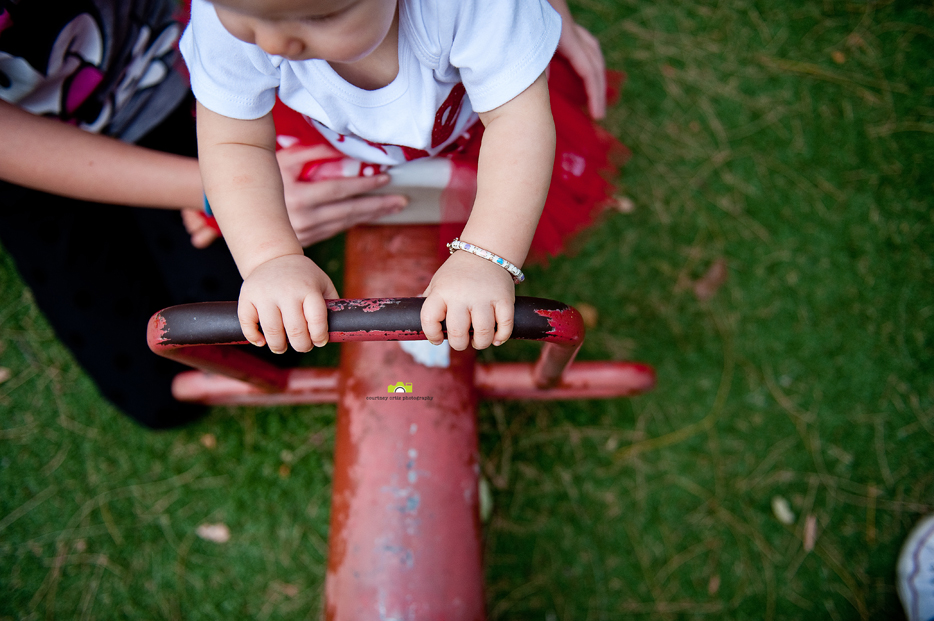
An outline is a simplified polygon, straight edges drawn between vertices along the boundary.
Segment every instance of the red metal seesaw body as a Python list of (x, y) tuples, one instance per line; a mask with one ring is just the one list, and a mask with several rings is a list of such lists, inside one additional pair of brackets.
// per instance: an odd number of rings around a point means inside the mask
[[(220, 376), (193, 371), (178, 376), (174, 390), (178, 398), (213, 403), (338, 403), (328, 574), (326, 580), (326, 611), (328, 620), (390, 619), (405, 620), (478, 620), (484, 618), (478, 490), (479, 475), (476, 406), (477, 398), (565, 399), (622, 396), (651, 390), (655, 380), (652, 368), (636, 363), (577, 363), (566, 369), (583, 341), (583, 326), (577, 310), (548, 300), (517, 299), (515, 337), (547, 341), (538, 363), (476, 364), (473, 351), (451, 352), (449, 366), (430, 367), (418, 362), (397, 344), (379, 341), (424, 339), (418, 319), (421, 300), (415, 297), (425, 289), (438, 265), (437, 226), (400, 227), (359, 227), (348, 232), (344, 290), (351, 299), (329, 303), (330, 341), (344, 343), (339, 369), (280, 369), (226, 344), (244, 343), (236, 315), (236, 303), (205, 304), (171, 308), (156, 314), (149, 325), (149, 346), (158, 353)], [(412, 385), (411, 393), (390, 393), (387, 388), (400, 382)]]
[[(338, 413), (326, 597), (327, 618), (339, 621), (362, 619), (445, 619), (471, 621), (484, 618), (478, 487), (479, 464), (473, 381), (474, 351), (451, 352), (449, 368), (420, 365), (396, 343), (352, 342), (342, 347), (341, 386)], [(438, 265), (436, 227), (354, 229), (347, 238), (344, 290), (349, 297), (372, 298), (419, 295), (426, 287)], [(412, 392), (393, 396), (428, 397), (432, 400), (388, 400), (388, 385), (399, 382), (412, 383)], [(368, 397), (387, 397), (383, 402)]]

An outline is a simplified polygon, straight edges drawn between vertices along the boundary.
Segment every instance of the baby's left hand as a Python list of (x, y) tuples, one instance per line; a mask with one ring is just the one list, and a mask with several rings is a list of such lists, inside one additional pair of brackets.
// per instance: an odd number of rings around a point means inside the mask
[[(449, 344), (454, 350), (463, 351), (470, 345), (477, 349), (484, 349), (491, 344), (498, 346), (510, 338), (513, 326), (515, 297), (515, 286), (511, 276), (507, 271), (491, 262), (461, 250), (450, 256), (434, 275), (423, 295), (426, 299), (421, 310), (422, 329), (430, 342), (436, 345), (441, 343), (444, 338), (440, 322), (445, 319)], [(472, 326), (473, 332), (472, 339), (469, 331)]]

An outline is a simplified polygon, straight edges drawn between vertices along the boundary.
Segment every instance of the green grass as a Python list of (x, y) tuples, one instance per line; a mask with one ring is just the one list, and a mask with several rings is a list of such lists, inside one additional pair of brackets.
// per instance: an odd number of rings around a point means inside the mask
[[(620, 180), (636, 211), (610, 214), (568, 256), (531, 270), (523, 293), (594, 305), (600, 317), (580, 356), (585, 359), (639, 359), (657, 367), (658, 389), (644, 397), (614, 401), (482, 404), (480, 414), (483, 469), (494, 488), (495, 508), (485, 534), (489, 614), (492, 619), (549, 620), (645, 619), (892, 619), (902, 615), (894, 590), (894, 566), (900, 544), (915, 520), (934, 509), (934, 12), (930, 2), (810, 2), (579, 0), (571, 8), (601, 40), (610, 66), (627, 71), (628, 83), (607, 124), (634, 152)], [(318, 618), (323, 603), (334, 408), (218, 409), (206, 420), (182, 431), (155, 434), (138, 429), (100, 399), (37, 312), (6, 256), (0, 253), (0, 365), (11, 372), (0, 388), (0, 616), (12, 618)], [(699, 302), (691, 287), (717, 259), (725, 259), (730, 277), (711, 300)], [(232, 541), (218, 545), (197, 538), (195, 528), (203, 522), (226, 522)], [(776, 496), (789, 502), (795, 521), (783, 525), (771, 510)], [(530, 357), (534, 348), (514, 343), (498, 357)], [(804, 549), (808, 521), (816, 525), (813, 550)], [(199, 443), (206, 433), (217, 438), (214, 450)]]

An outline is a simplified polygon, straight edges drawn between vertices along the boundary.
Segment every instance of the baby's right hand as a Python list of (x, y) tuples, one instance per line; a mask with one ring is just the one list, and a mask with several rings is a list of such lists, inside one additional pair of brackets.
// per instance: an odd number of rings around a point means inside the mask
[(326, 299), (334, 299), (338, 297), (336, 289), (328, 276), (310, 259), (302, 255), (285, 255), (270, 260), (257, 266), (247, 277), (242, 285), (238, 308), (239, 321), (244, 335), (248, 341), (257, 346), (269, 345), (270, 350), (276, 353), (283, 353), (290, 343), (296, 351), (307, 352), (314, 346), (324, 346), (328, 339)]

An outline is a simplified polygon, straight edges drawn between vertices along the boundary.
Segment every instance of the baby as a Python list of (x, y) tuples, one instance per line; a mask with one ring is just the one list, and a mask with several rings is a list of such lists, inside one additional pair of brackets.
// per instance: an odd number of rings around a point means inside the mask
[(302, 113), (339, 150), (362, 161), (390, 165), (443, 152), (479, 119), (484, 127), (479, 157), (476, 200), (460, 239), (474, 248), (453, 253), (434, 275), (424, 294), (421, 322), (427, 339), (437, 345), (444, 339), (440, 321), (446, 321), (448, 343), (456, 350), (500, 345), (510, 337), (513, 323), (514, 275), (525, 259), (549, 188), (554, 156), (555, 134), (545, 73), (561, 34), (561, 17), (543, 0), (219, 0), (193, 0), (191, 23), (181, 42), (198, 105), (197, 119), (200, 163), (205, 192), (244, 280), (239, 301), (239, 317), (245, 337), (252, 343), (282, 353), (290, 343), (299, 352), (327, 343), (326, 299), (338, 297), (331, 280), (303, 251), (289, 223), (275, 153), (275, 129), (270, 112), (277, 94), (286, 105)]

